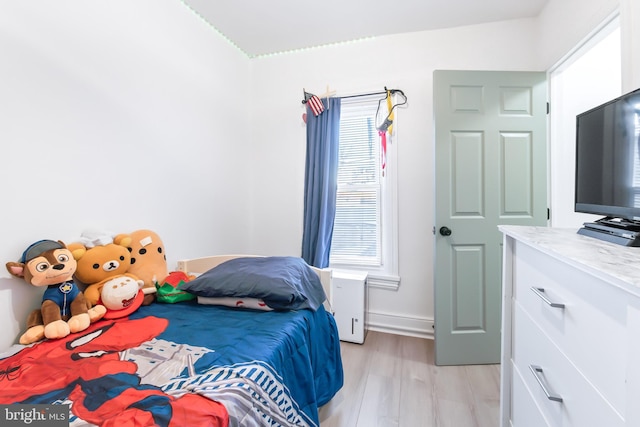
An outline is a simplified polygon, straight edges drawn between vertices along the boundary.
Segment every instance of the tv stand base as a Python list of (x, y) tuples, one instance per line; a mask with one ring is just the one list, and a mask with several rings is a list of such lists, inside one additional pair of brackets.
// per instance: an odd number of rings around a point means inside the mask
[(632, 247), (640, 247), (640, 231), (635, 227), (624, 227), (609, 225), (609, 222), (601, 221), (595, 222), (586, 222), (582, 228), (578, 230), (578, 234), (584, 235), (620, 245)]

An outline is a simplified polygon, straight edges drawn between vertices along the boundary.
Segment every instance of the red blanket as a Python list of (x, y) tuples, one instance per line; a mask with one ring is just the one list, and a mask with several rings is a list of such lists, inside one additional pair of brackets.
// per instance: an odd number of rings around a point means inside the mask
[(142, 383), (137, 373), (138, 367), (134, 362), (120, 359), (119, 352), (136, 347), (156, 337), (166, 329), (167, 319), (149, 316), (141, 319), (133, 320), (126, 318), (113, 321), (101, 321), (93, 325), (87, 330), (60, 340), (46, 340), (29, 347), (25, 347), (13, 355), (0, 360), (0, 404), (27, 403), (71, 403), (72, 417), (100, 426), (201, 426), (228, 427), (228, 413), (222, 404), (197, 394), (187, 394), (177, 397), (166, 394), (157, 386)]

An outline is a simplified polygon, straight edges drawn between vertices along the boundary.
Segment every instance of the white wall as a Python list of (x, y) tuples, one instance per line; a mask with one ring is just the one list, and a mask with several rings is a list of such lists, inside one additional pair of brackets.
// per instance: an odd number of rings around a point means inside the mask
[[(43, 238), (73, 241), (87, 228), (97, 228), (121, 233), (147, 227), (159, 232), (165, 244), (170, 269), (179, 258), (246, 249), (249, 243), (248, 165), (245, 160), (248, 150), (249, 60), (220, 37), (213, 29), (178, 0), (112, 0), (108, 2), (58, 1), (3, 2), (0, 8), (0, 181), (4, 195), (0, 215), (0, 260), (16, 262), (28, 244)], [(10, 277), (3, 266), (0, 280), (0, 350), (10, 345), (23, 329), (28, 312), (39, 305), (42, 290), (31, 288), (24, 282)]]
[[(537, 19), (538, 28), (537, 35), (538, 42), (536, 52), (540, 60), (540, 64), (545, 70), (549, 69), (572, 50), (609, 16), (615, 12), (625, 0), (549, 0), (547, 5)], [(636, 0), (628, 0), (632, 2)]]
[(617, 19), (589, 39), (587, 43), (560, 64), (550, 73), (549, 80), (551, 86), (550, 141), (550, 172), (551, 182), (555, 184), (549, 196), (552, 206), (550, 223), (554, 227), (580, 228), (584, 222), (594, 221), (602, 216), (574, 212), (575, 188), (575, 139), (576, 135), (575, 116), (622, 94), (622, 84), (620, 38), (620, 32)]

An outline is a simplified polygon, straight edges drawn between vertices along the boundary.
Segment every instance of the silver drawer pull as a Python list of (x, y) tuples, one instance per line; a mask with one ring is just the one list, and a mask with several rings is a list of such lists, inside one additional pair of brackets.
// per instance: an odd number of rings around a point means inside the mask
[(548, 399), (554, 401), (561, 402), (563, 401), (562, 397), (549, 391), (547, 386), (541, 375), (543, 373), (543, 369), (539, 366), (533, 365), (529, 365), (529, 367), (540, 386)]
[(546, 297), (544, 288), (541, 288), (531, 287), (531, 290), (537, 295), (547, 304), (552, 307), (565, 309), (565, 305), (566, 304), (553, 302)]

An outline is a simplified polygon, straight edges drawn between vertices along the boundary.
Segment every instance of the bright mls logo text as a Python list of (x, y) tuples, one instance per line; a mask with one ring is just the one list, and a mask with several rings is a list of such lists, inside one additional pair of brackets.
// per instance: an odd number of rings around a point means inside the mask
[(15, 405), (1, 405), (3, 411), (0, 412), (4, 417), (0, 417), (0, 425), (5, 426), (33, 425), (34, 426), (68, 426), (69, 405), (21, 405), (17, 404)]

